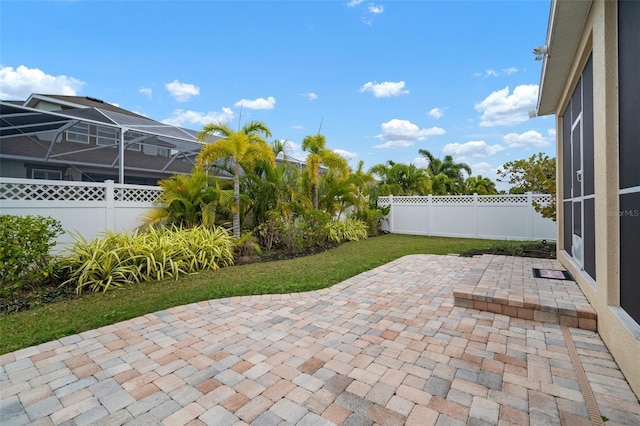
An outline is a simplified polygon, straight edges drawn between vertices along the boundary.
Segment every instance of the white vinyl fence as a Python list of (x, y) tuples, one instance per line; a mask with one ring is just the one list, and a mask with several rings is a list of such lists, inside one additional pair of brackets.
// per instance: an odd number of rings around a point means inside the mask
[(94, 239), (97, 235), (108, 230), (115, 231), (132, 230), (143, 224), (142, 216), (154, 207), (154, 202), (160, 195), (162, 191), (161, 187), (137, 185), (115, 184), (112, 180), (101, 183), (23, 179), (1, 177), (0, 182), (0, 213), (24, 216), (29, 215), (37, 215), (48, 216), (59, 220), (67, 233), (58, 237), (58, 243), (72, 242), (73, 238), (68, 232), (78, 233), (88, 240)]
[(390, 212), (383, 224), (383, 228), (391, 233), (488, 239), (531, 240), (556, 240), (556, 223), (550, 219), (545, 218), (532, 207), (533, 200), (543, 205), (553, 201), (553, 196), (527, 193), (520, 195), (509, 194), (503, 195), (417, 196), (395, 196), (379, 197), (378, 206), (391, 205)]

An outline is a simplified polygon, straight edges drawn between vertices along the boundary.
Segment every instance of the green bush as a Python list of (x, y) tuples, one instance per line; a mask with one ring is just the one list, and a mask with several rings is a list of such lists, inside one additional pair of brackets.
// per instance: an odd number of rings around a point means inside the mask
[(46, 278), (52, 273), (53, 264), (50, 250), (55, 244), (55, 238), (63, 232), (61, 223), (53, 218), (41, 216), (32, 216), (0, 215), (0, 287), (3, 292), (9, 287), (14, 288), (20, 285), (19, 280)]
[(348, 241), (358, 241), (368, 237), (367, 226), (362, 221), (350, 218), (344, 221), (336, 221), (332, 222), (327, 225), (328, 235), (329, 239), (337, 243), (340, 243)]
[(167, 229), (150, 229), (146, 232), (137, 232), (133, 234), (109, 232), (103, 234), (101, 238), (90, 242), (79, 236), (74, 236), (76, 241), (71, 250), (72, 254), (63, 260), (70, 272), (68, 283), (75, 284), (77, 293), (81, 294), (85, 290), (96, 292), (144, 281), (161, 280), (204, 270), (213, 270), (233, 264), (234, 240), (225, 228), (209, 228), (200, 226), (184, 229), (174, 227)]

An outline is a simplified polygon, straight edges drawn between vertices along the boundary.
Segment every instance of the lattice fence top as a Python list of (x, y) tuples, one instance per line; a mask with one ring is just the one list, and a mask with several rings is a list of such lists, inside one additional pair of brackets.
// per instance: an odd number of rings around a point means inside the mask
[(488, 195), (478, 196), (478, 203), (481, 204), (528, 204), (528, 196), (525, 194), (505, 194), (503, 195)]
[(555, 198), (551, 195), (545, 194), (536, 194), (534, 195), (533, 196), (533, 201), (543, 206), (546, 206), (553, 203)]
[(51, 181), (31, 179), (0, 178), (0, 200), (34, 201), (97, 201), (106, 202), (109, 192), (109, 188), (113, 188), (113, 200), (120, 202), (143, 203), (153, 203), (161, 196), (162, 188), (153, 186), (118, 184), (111, 182), (98, 183), (67, 181)]
[(0, 182), (0, 200), (35, 200), (58, 201), (102, 201), (105, 199), (106, 189), (105, 187), (94, 186), (76, 185), (62, 183), (58, 184), (41, 183), (34, 179), (32, 183), (22, 183)]
[(451, 196), (436, 196), (432, 197), (432, 203), (435, 204), (453, 205), (454, 204), (474, 204), (474, 197), (472, 196), (461, 195), (457, 196), (453, 195)]
[(156, 201), (160, 196), (162, 192), (162, 189), (153, 187), (149, 188), (138, 188), (116, 187), (114, 192), (116, 201), (133, 202), (147, 202), (152, 203)]
[(378, 198), (378, 206), (386, 206), (392, 203), (397, 204), (409, 205), (413, 204), (420, 205), (472, 205), (477, 201), (478, 205), (486, 205), (491, 204), (504, 205), (508, 204), (529, 205), (530, 201), (536, 202), (544, 206), (554, 202), (554, 196), (547, 194), (501, 194), (497, 195), (460, 195), (438, 196), (384, 196)]

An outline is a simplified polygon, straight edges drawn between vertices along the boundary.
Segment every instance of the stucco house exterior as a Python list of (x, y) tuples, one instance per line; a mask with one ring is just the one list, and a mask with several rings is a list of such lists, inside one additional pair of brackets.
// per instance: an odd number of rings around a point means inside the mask
[(557, 131), (557, 188), (558, 258), (573, 276), (598, 314), (598, 331), (636, 394), (640, 396), (640, 0), (596, 0), (590, 1), (552, 0), (546, 43), (533, 51), (544, 58), (536, 115), (555, 115)]

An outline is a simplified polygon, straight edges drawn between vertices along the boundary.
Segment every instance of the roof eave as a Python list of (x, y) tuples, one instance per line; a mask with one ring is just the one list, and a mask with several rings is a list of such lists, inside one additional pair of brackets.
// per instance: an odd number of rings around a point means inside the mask
[(542, 116), (556, 113), (562, 92), (567, 80), (588, 15), (592, 4), (592, 0), (578, 1), (552, 0), (546, 41), (547, 53), (543, 60), (536, 115)]

